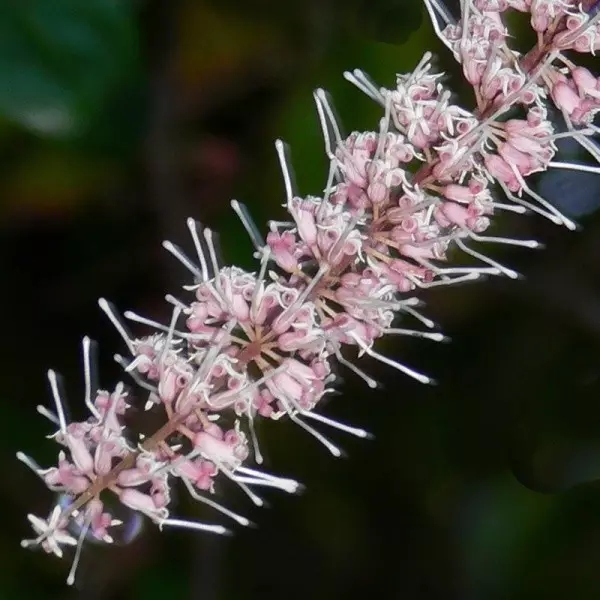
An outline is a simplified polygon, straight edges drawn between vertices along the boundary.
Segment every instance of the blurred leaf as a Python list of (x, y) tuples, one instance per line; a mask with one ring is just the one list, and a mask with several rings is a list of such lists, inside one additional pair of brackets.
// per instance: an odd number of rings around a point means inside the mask
[(147, 76), (139, 69), (138, 72), (132, 71), (124, 82), (108, 94), (103, 105), (89, 122), (83, 135), (71, 138), (63, 145), (72, 152), (85, 154), (86, 156), (104, 159), (109, 158), (113, 163), (116, 159), (121, 163), (131, 160), (137, 147), (145, 133), (148, 122), (149, 100)]
[[(539, 182), (539, 190), (542, 195), (564, 214), (571, 217), (581, 217), (591, 214), (600, 207), (600, 177), (595, 173), (563, 169), (552, 169), (543, 173)], [(588, 153), (574, 139), (564, 138), (557, 141), (559, 153), (556, 161), (579, 165), (584, 169), (588, 167), (598, 170), (598, 165), (591, 161)], [(588, 142), (600, 150), (600, 145), (590, 138)]]
[(25, 127), (43, 135), (68, 136), (80, 132), (102, 107), (107, 95), (127, 74), (135, 60), (135, 30), (128, 3), (111, 0), (53, 0), (7, 0), (0, 10), (0, 112)]

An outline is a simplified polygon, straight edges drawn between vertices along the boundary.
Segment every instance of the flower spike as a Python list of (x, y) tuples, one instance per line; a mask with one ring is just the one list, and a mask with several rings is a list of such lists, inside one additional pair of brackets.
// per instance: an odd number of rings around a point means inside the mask
[[(123, 316), (135, 326), (149, 327), (152, 333), (138, 337), (129, 332), (116, 310), (103, 298), (98, 303), (123, 340), (127, 351), (114, 357), (136, 389), (130, 392), (122, 382), (108, 391), (96, 388), (91, 339), (82, 341), (86, 420), (70, 423), (55, 370), (47, 371), (54, 408), (37, 407), (55, 431), (50, 437), (61, 446), (55, 464), (45, 468), (21, 451), (16, 457), (62, 499), (45, 518), (27, 515), (35, 536), (22, 542), (24, 548), (38, 547), (61, 558), (70, 545), (76, 547), (67, 583), (73, 584), (83, 543), (90, 538), (109, 545), (123, 523), (112, 514), (115, 503), (163, 528), (182, 528), (221, 535), (228, 533), (224, 525), (198, 522), (173, 515), (173, 486), (179, 481), (192, 498), (245, 527), (250, 519), (228, 509), (220, 496), (224, 479), (230, 480), (258, 507), (266, 503), (254, 490), (298, 493), (302, 487), (296, 480), (262, 471), (258, 424), (288, 419), (339, 458), (344, 452), (318, 429), (327, 427), (363, 439), (371, 437), (365, 430), (325, 416), (321, 411), (338, 384), (337, 367), (350, 370), (374, 390), (379, 384), (358, 365), (364, 354), (419, 382), (433, 385), (432, 377), (383, 354), (376, 348), (381, 337), (400, 335), (436, 342), (448, 340), (419, 309), (418, 290), (459, 284), (490, 276), (519, 277), (518, 273), (485, 252), (496, 245), (538, 249), (540, 242), (489, 233), (498, 210), (518, 215), (531, 211), (573, 231), (577, 225), (531, 187), (530, 176), (553, 168), (600, 174), (599, 128), (593, 120), (600, 111), (600, 79), (570, 56), (600, 50), (600, 3), (595, 0), (460, 0), (460, 17), (451, 15), (441, 0), (423, 0), (436, 34), (459, 63), (476, 99), (470, 109), (457, 105), (427, 51), (411, 73), (399, 73), (391, 90), (377, 85), (359, 68), (343, 76), (382, 108), (373, 130), (343, 134), (331, 100), (322, 88), (313, 92), (323, 137), (329, 175), (319, 196), (297, 194), (287, 146), (279, 139), (274, 144), (282, 173), (285, 218), (270, 222), (264, 238), (245, 205), (235, 199), (230, 203), (255, 249), (256, 272), (225, 264), (219, 255), (217, 235), (190, 218), (186, 221), (196, 255), (190, 258), (170, 240), (162, 244), (190, 273), (181, 293), (166, 294), (171, 316), (166, 325), (128, 310)], [(513, 11), (527, 13), (537, 42), (525, 55), (514, 49), (506, 15)], [(597, 164), (578, 164), (561, 160), (559, 149), (562, 138), (573, 138)], [(157, 428), (130, 435), (131, 405), (156, 414)], [(563, 115), (560, 126), (550, 117)]]

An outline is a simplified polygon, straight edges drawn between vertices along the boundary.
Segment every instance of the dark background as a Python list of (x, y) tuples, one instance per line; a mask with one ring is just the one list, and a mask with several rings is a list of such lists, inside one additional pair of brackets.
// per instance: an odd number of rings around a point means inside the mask
[[(68, 562), (21, 549), (18, 540), (29, 535), (26, 513), (46, 514), (53, 498), (14, 456), (21, 449), (46, 466), (56, 459), (56, 446), (43, 437), (51, 432), (34, 407), (50, 401), (44, 372), (51, 366), (65, 375), (73, 418), (83, 418), (80, 340), (86, 333), (100, 342), (101, 385), (112, 387), (121, 375), (111, 358), (123, 345), (96, 305), (99, 295), (158, 320), (169, 314), (162, 297), (185, 283), (181, 267), (160, 248), (166, 238), (190, 248), (184, 218), (192, 216), (220, 232), (224, 261), (253, 269), (251, 246), (229, 207), (231, 197), (245, 201), (262, 228), (267, 219), (283, 217), (283, 192), (273, 142), (278, 136), (291, 144), (299, 192), (318, 194), (324, 185), (326, 164), (311, 93), (319, 85), (331, 90), (346, 131), (374, 128), (381, 112), (341, 77), (344, 69), (361, 68), (383, 85), (393, 86), (395, 73), (411, 70), (427, 48), (435, 53), (466, 107), (473, 102), (451, 58), (435, 38), (417, 0), (287, 0), (279, 3), (257, 0), (118, 0), (0, 0), (0, 268), (2, 273), (0, 360), (0, 465), (2, 476), (0, 547), (0, 599), (49, 598), (118, 599), (351, 599), (370, 597), (413, 599), (596, 599), (600, 591), (600, 219), (592, 213), (600, 191), (594, 178), (562, 172), (538, 180), (541, 190), (582, 222), (582, 230), (572, 234), (531, 215), (499, 218), (494, 233), (543, 240), (544, 251), (489, 252), (525, 275), (520, 281), (493, 280), (423, 294), (428, 313), (452, 339), (451, 345), (395, 338), (378, 345), (384, 351), (438, 379), (437, 387), (426, 387), (366, 358), (361, 365), (383, 383), (376, 392), (344, 371), (339, 395), (326, 408), (327, 413), (373, 431), (374, 441), (359, 441), (334, 433), (349, 456), (338, 461), (290, 423), (265, 423), (260, 432), (269, 470), (300, 479), (308, 488), (301, 497), (268, 494), (270, 509), (254, 510), (236, 490), (224, 487), (227, 503), (252, 518), (258, 526), (225, 538), (145, 527), (132, 542), (115, 548), (87, 547), (76, 589), (64, 586)], [(181, 493), (179, 513), (219, 521), (217, 514), (199, 509)], [(528, 45), (525, 23), (519, 24), (515, 44)]]

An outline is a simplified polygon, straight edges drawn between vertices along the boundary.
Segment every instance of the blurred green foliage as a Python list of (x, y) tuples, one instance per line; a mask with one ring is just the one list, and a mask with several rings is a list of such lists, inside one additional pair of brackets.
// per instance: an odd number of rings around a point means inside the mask
[[(110, 0), (3, 0), (0, 4), (0, 266), (2, 278), (3, 351), (0, 367), (4, 406), (0, 427), (0, 459), (4, 475), (0, 505), (6, 516), (0, 537), (0, 600), (31, 598), (262, 598), (434, 598), (470, 600), (593, 599), (600, 593), (600, 486), (599, 336), (600, 332), (600, 220), (592, 215), (581, 233), (568, 234), (534, 218), (510, 218), (499, 223), (516, 237), (540, 237), (549, 247), (543, 252), (512, 252), (501, 257), (528, 276), (522, 282), (488, 282), (424, 294), (429, 312), (454, 339), (449, 346), (394, 339), (383, 343), (385, 352), (431, 373), (441, 384), (428, 389), (368, 360), (364, 365), (384, 386), (374, 393), (344, 370), (340, 396), (327, 405), (327, 413), (364, 426), (377, 435), (373, 442), (343, 441), (350, 458), (337, 462), (290, 424), (265, 424), (260, 431), (269, 470), (290, 474), (308, 485), (302, 497), (269, 496), (270, 510), (253, 510), (233, 488), (222, 486), (232, 508), (248, 514), (259, 526), (226, 539), (145, 530), (133, 543), (112, 549), (89, 547), (84, 556), (79, 589), (65, 588), (66, 564), (19, 548), (18, 540), (27, 533), (26, 512), (45, 512), (52, 499), (13, 457), (18, 448), (32, 453), (44, 466), (55, 459), (56, 450), (34, 406), (49, 399), (43, 373), (50, 366), (65, 374), (74, 417), (82, 417), (79, 339), (86, 333), (100, 341), (102, 385), (111, 386), (121, 374), (111, 360), (120, 343), (95, 306), (99, 295), (158, 319), (165, 317), (164, 293), (182, 282), (180, 268), (160, 250), (161, 238), (187, 244), (183, 219), (190, 215), (220, 230), (224, 260), (252, 267), (251, 247), (227, 204), (232, 196), (247, 203), (258, 224), (282, 216), (283, 188), (272, 143), (279, 136), (290, 144), (299, 192), (317, 194), (324, 184), (326, 162), (311, 93), (316, 86), (330, 90), (345, 130), (374, 128), (381, 111), (343, 79), (342, 71), (360, 67), (383, 85), (393, 85), (396, 73), (411, 70), (426, 49), (433, 52), (467, 107), (473, 101), (452, 60), (435, 38), (417, 0), (290, 0), (280, 4), (266, 0), (152, 0), (133, 2)], [(181, 511), (212, 520), (216, 515), (194, 506), (182, 494)]]
[(0, 17), (0, 111), (4, 116), (30, 130), (44, 136), (63, 137), (81, 134), (101, 112), (112, 92), (134, 75), (139, 68), (137, 46), (137, 29), (129, 2), (102, 0), (58, 0), (51, 2), (40, 0), (28, 0), (21, 2), (5, 0)]

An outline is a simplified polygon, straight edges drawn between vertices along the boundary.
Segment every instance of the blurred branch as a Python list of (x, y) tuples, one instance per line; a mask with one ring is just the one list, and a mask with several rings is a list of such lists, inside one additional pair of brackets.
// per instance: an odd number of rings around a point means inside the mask
[[(146, 37), (146, 54), (149, 66), (149, 92), (150, 102), (147, 135), (144, 145), (143, 158), (147, 184), (147, 196), (155, 212), (163, 239), (176, 239), (186, 216), (187, 206), (181, 178), (180, 163), (180, 150), (177, 139), (179, 121), (177, 114), (176, 91), (173, 84), (173, 60), (177, 47), (177, 14), (182, 2), (178, 0), (156, 0), (149, 3), (144, 16)], [(167, 278), (166, 285), (176, 287), (179, 280), (178, 269), (174, 268), (174, 263), (166, 253), (162, 253), (162, 260), (165, 264), (163, 271)]]

